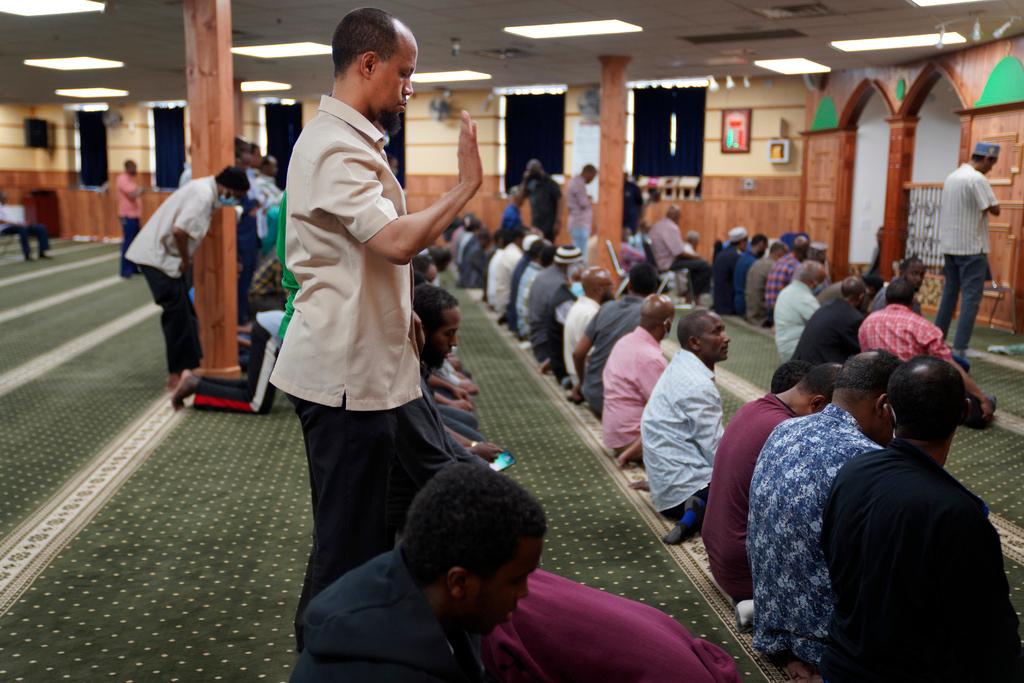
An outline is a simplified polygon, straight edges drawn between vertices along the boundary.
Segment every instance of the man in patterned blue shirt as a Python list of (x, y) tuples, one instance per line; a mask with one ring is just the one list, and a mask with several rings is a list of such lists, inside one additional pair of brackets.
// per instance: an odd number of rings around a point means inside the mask
[(850, 357), (837, 376), (832, 402), (820, 413), (783, 422), (772, 433), (759, 455), (751, 484), (747, 547), (752, 571), (754, 591), (754, 648), (767, 654), (799, 678), (812, 676), (824, 651), (834, 598), (820, 541), (823, 509), (836, 474), (848, 460), (890, 443), (893, 427), (885, 392), (890, 375), (901, 363), (895, 356), (877, 350)]

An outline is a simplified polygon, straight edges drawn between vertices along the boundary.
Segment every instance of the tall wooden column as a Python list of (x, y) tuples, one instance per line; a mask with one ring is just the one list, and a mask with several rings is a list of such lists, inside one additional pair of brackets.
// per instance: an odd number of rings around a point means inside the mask
[(597, 258), (592, 260), (595, 264), (604, 266), (614, 273), (606, 245), (606, 240), (611, 242), (617, 254), (620, 246), (623, 226), (623, 172), (625, 161), (627, 90), (626, 92), (626, 67), (631, 60), (629, 56), (600, 56), (602, 68), (601, 85), (599, 197), (595, 213), (596, 232), (598, 239)]
[(912, 180), (913, 162), (915, 147), (916, 127), (919, 120), (915, 117), (892, 117), (887, 120), (890, 126), (890, 134), (883, 233), (881, 247), (880, 270), (883, 278), (890, 279), (893, 275), (892, 263), (904, 257), (907, 230), (908, 206), (904, 184)]
[[(218, 174), (224, 167), (234, 163), (235, 120), (231, 47), (231, 0), (184, 0), (187, 90), (191, 137), (193, 178)], [(193, 273), (196, 294), (195, 300), (203, 352), (202, 368), (207, 375), (229, 376), (238, 372), (237, 333), (237, 269), (235, 216), (233, 208), (215, 209), (209, 232), (195, 255)]]

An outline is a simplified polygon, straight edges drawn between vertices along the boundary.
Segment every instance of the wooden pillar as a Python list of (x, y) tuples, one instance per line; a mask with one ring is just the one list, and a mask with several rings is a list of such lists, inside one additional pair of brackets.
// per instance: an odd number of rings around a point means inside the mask
[[(183, 9), (186, 53), (186, 75), (191, 137), (193, 178), (214, 175), (234, 162), (235, 113), (234, 108), (231, 45), (231, 0), (185, 0)], [(193, 265), (193, 274), (196, 293), (195, 302), (200, 328), (200, 337), (204, 355), (201, 368), (207, 375), (228, 376), (238, 373), (237, 332), (237, 271), (235, 214), (232, 208), (215, 209), (209, 232), (196, 253)]]
[(595, 212), (595, 223), (598, 242), (596, 259), (592, 258), (592, 262), (605, 267), (614, 274), (605, 241), (610, 241), (617, 254), (621, 243), (625, 155), (627, 94), (626, 87), (626, 68), (631, 59), (627, 56), (601, 56), (602, 73), (601, 80), (599, 196)]
[(889, 279), (894, 276), (892, 265), (893, 261), (899, 261), (904, 257), (907, 231), (908, 209), (908, 197), (904, 185), (912, 180), (913, 162), (915, 147), (916, 128), (918, 121), (917, 117), (891, 117), (887, 119), (890, 126), (890, 134), (883, 232), (880, 254), (880, 267), (882, 278)]
[(849, 271), (849, 251), (852, 216), (852, 200), (854, 176), (854, 167), (856, 152), (856, 129), (843, 129), (838, 132), (838, 162), (836, 167), (834, 212), (829, 252), (831, 277), (835, 280), (840, 280), (846, 277)]

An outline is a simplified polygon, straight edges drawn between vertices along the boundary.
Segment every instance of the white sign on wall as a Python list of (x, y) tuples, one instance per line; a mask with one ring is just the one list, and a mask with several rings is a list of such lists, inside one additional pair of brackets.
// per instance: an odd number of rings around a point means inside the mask
[[(574, 133), (570, 171), (573, 176), (578, 175), (586, 164), (591, 164), (597, 168), (600, 168), (600, 124), (577, 119), (574, 125)], [(588, 187), (588, 192), (596, 202), (598, 191), (598, 181), (593, 181)]]

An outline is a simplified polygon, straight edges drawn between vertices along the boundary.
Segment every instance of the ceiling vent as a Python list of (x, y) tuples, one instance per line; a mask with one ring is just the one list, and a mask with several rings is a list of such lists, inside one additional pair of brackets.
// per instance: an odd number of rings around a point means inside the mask
[(474, 53), (479, 56), (504, 61), (527, 57), (530, 55), (526, 51), (516, 48), (499, 48), (497, 49), (482, 50)]
[(806, 37), (805, 33), (792, 29), (782, 29), (766, 31), (746, 31), (733, 33), (692, 36), (680, 36), (679, 38), (696, 45), (704, 45), (718, 43), (738, 43), (754, 41)]
[(810, 18), (835, 15), (835, 13), (823, 4), (819, 3), (802, 4), (781, 6), (765, 8), (751, 8), (752, 11), (768, 19), (772, 20), (806, 18)]

